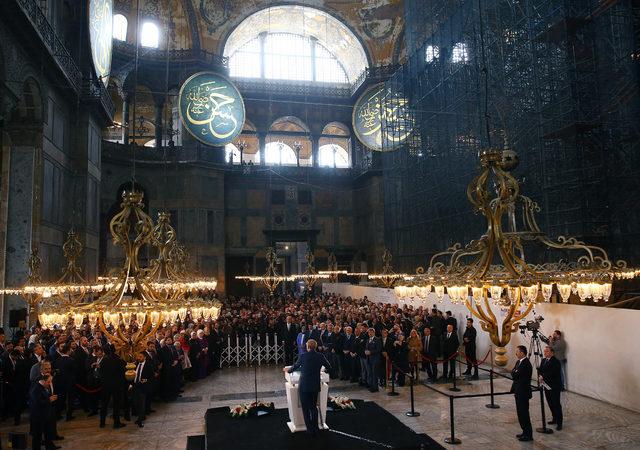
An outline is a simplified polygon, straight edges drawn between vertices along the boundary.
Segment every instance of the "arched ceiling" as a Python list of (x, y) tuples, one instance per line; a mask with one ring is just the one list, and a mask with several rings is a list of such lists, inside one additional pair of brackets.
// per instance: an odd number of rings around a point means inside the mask
[[(382, 65), (396, 62), (403, 26), (403, 0), (304, 0), (296, 1), (284, 0), (280, 1), (268, 0), (140, 0), (140, 24), (149, 19), (161, 25), (169, 24), (169, 45), (170, 49), (201, 48), (222, 55), (227, 37), (249, 16), (270, 6), (275, 7), (289, 4), (306, 6), (323, 10), (348, 26), (364, 47), (369, 59), (369, 65)], [(126, 15), (130, 26), (126, 37), (129, 43), (135, 43), (135, 31), (137, 0), (114, 0), (114, 12)], [(160, 48), (166, 48), (166, 29), (163, 25), (160, 35)], [(289, 19), (284, 15), (279, 25), (272, 21), (272, 26), (287, 26)], [(321, 40), (327, 34), (316, 27), (317, 38)]]
[(241, 47), (262, 33), (294, 33), (314, 38), (341, 62), (350, 80), (355, 80), (369, 64), (367, 56), (359, 39), (345, 24), (331, 15), (315, 8), (306, 7), (297, 5), (282, 5), (263, 9), (249, 16), (233, 29), (225, 42), (224, 55), (230, 56)]

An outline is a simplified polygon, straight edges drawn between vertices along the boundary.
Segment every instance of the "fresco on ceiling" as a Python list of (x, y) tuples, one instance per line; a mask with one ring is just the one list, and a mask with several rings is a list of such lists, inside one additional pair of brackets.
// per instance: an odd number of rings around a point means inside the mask
[[(365, 43), (375, 65), (390, 64), (394, 57), (395, 42), (400, 36), (404, 25), (403, 16), (403, 0), (309, 0), (295, 2), (310, 7), (318, 7), (338, 17), (350, 26)], [(204, 46), (217, 49), (221, 52), (222, 41), (235, 26), (244, 18), (260, 9), (267, 7), (274, 2), (267, 0), (247, 0), (243, 1), (227, 0), (192, 0), (199, 2), (198, 13), (201, 18), (202, 25), (200, 29)]]
[[(191, 48), (199, 35), (201, 47), (213, 52), (222, 53), (223, 41), (235, 26), (252, 13), (275, 3), (271, 0), (141, 0), (140, 9), (142, 19), (146, 17), (165, 22), (170, 15), (176, 23), (172, 25), (170, 47), (176, 49)], [(362, 40), (375, 65), (391, 64), (398, 53), (397, 42), (401, 37), (404, 25), (403, 16), (403, 0), (299, 0), (291, 3), (318, 8), (327, 11), (345, 22)], [(115, 11), (127, 14), (130, 24), (135, 23), (135, 2), (131, 0), (114, 0)], [(168, 5), (171, 1), (171, 15)], [(285, 0), (277, 4), (287, 4)]]
[(206, 28), (209, 34), (213, 33), (231, 17), (232, 11), (232, 7), (234, 3), (232, 0), (200, 0), (199, 9), (201, 15), (206, 25)]

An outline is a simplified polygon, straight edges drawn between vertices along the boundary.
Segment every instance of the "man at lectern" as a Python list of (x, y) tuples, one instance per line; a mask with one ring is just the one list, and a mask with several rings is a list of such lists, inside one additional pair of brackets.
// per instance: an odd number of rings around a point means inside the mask
[(306, 343), (307, 352), (301, 355), (293, 366), (285, 367), (282, 371), (292, 373), (297, 370), (300, 370), (299, 395), (303, 414), (307, 432), (316, 435), (318, 430), (318, 410), (316, 405), (321, 386), (320, 372), (323, 366), (327, 372), (331, 372), (331, 366), (324, 355), (316, 351), (317, 343), (315, 339), (309, 339)]

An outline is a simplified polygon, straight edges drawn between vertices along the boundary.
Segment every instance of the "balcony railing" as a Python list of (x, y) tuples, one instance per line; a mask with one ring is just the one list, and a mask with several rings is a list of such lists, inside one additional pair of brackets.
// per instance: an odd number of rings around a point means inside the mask
[[(208, 51), (203, 49), (181, 49), (169, 50), (168, 55), (166, 50), (154, 48), (139, 47), (139, 58), (143, 60), (151, 60), (161, 62), (165, 62), (168, 56), (170, 62), (186, 62), (193, 61), (201, 62), (208, 66), (214, 66), (228, 68), (228, 58)], [(131, 57), (135, 57), (135, 45), (114, 39), (113, 43), (114, 47), (114, 51)]]
[(108, 91), (103, 83), (99, 80), (83, 79), (82, 94), (83, 100), (90, 100), (99, 101), (110, 118), (112, 119), (115, 113), (115, 106)]
[(79, 92), (82, 86), (82, 74), (71, 55), (62, 41), (56, 35), (55, 31), (38, 5), (35, 0), (15, 0), (27, 18), (32, 24), (35, 31), (36, 31), (63, 73), (75, 90)]
[(345, 84), (323, 83), (288, 80), (277, 80), (257, 78), (234, 78), (233, 80), (238, 89), (244, 93), (265, 93), (304, 97), (305, 96), (333, 97), (344, 98), (350, 98), (351, 92), (349, 85)]

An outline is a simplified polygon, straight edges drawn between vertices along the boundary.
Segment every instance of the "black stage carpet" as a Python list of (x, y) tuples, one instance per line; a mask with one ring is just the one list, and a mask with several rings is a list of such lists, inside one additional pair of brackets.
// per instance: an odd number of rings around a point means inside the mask
[(286, 424), (288, 420), (288, 411), (280, 408), (270, 415), (253, 418), (235, 419), (230, 417), (228, 407), (208, 409), (205, 416), (207, 450), (213, 450), (300, 449), (308, 450), (319, 449), (325, 450), (333, 448), (338, 449), (347, 448), (351, 450), (366, 450), (390, 448), (397, 449), (440, 449), (444, 448), (425, 434), (418, 434), (403, 424), (395, 417), (374, 402), (366, 402), (359, 400), (354, 400), (357, 410), (327, 411), (327, 423), (332, 430), (322, 431), (315, 438), (303, 432), (292, 434)]

